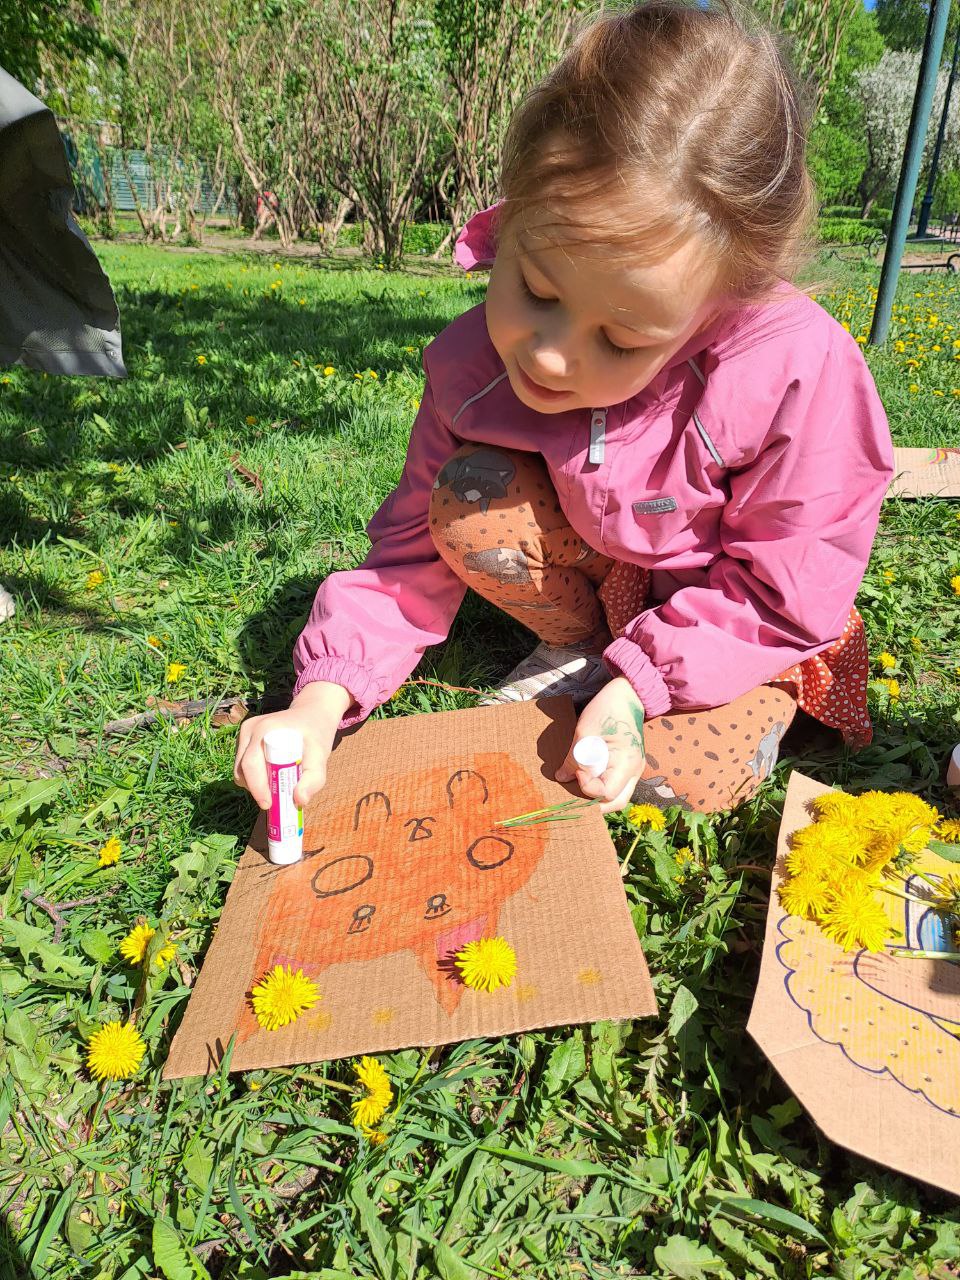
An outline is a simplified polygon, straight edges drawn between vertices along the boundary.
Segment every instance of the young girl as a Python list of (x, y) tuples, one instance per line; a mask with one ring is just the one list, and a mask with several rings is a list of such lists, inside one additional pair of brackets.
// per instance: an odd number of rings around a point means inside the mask
[(327, 577), (295, 650), (297, 682), (291, 709), (243, 723), (234, 775), (265, 808), (269, 803), (261, 739), (278, 725), (301, 729), (305, 742), (300, 804), (322, 787), (335, 732), (363, 719), (407, 678), (425, 649), (445, 639), (468, 586), (526, 625), (542, 641), (493, 698), (506, 701), (571, 692), (583, 706), (575, 736), (603, 735), (611, 763), (598, 779), (568, 758), (557, 775), (612, 811), (632, 800), (711, 811), (738, 804), (769, 774), (798, 705), (857, 745), (871, 738), (866, 705), (867, 655), (862, 621), (854, 606), (893, 466), (885, 414), (858, 345), (825, 311), (787, 282), (802, 256), (815, 203), (805, 161), (805, 123), (792, 75), (772, 37), (747, 31), (729, 11), (657, 0), (597, 18), (517, 112), (506, 138), (501, 203), (471, 219), (457, 244), (461, 267), (492, 267), (486, 301), (458, 318), (424, 350), (426, 384), (400, 483), (368, 525), (372, 549), (360, 568)]

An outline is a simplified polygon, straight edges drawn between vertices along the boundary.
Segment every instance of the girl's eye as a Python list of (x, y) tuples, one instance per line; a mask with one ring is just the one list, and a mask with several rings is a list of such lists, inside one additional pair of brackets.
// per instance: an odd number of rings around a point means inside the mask
[(617, 357), (627, 357), (635, 354), (641, 348), (623, 348), (616, 345), (604, 334), (603, 341), (605, 348), (613, 355)]
[(520, 280), (522, 290), (527, 299), (534, 305), (543, 307), (552, 305), (557, 299), (547, 298), (534, 294), (530, 288), (524, 276), (521, 273)]

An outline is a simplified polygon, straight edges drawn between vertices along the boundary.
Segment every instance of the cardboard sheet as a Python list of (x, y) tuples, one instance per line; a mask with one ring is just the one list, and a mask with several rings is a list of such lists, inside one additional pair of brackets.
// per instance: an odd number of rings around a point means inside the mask
[(906, 498), (926, 497), (960, 498), (960, 448), (952, 446), (944, 446), (936, 448), (894, 448), (895, 474), (887, 495)]
[[(327, 785), (305, 813), (304, 861), (286, 868), (268, 863), (263, 820), (258, 823), (229, 890), (222, 917), (171, 1048), (164, 1078), (198, 1075), (216, 1069), (235, 1031), (232, 1070), (308, 1062), (596, 1020), (630, 1019), (657, 1012), (648, 971), (626, 902), (615, 850), (598, 809), (589, 807), (574, 821), (499, 830), (495, 823), (578, 795), (552, 779), (571, 742), (576, 716), (568, 697), (371, 722), (339, 742), (331, 760)], [(249, 1003), (251, 988), (277, 963), (303, 969), (322, 993), (319, 1002), (295, 1022), (274, 1032), (261, 1029)], [(503, 935), (517, 953), (518, 973), (510, 987), (486, 994), (462, 985), (451, 954), (474, 938)]]
[[(859, 1154), (955, 1194), (960, 1194), (960, 965), (952, 962), (843, 951), (815, 925), (784, 913), (776, 893), (792, 833), (809, 823), (808, 801), (830, 789), (794, 771), (790, 779), (778, 845), (760, 979), (747, 1029), (827, 1137)], [(926, 950), (956, 950), (939, 916), (922, 906), (883, 893), (882, 899), (907, 946)], [(920, 866), (941, 873), (960, 872), (958, 864), (949, 864), (927, 851)], [(922, 897), (924, 881), (913, 877), (909, 889)]]

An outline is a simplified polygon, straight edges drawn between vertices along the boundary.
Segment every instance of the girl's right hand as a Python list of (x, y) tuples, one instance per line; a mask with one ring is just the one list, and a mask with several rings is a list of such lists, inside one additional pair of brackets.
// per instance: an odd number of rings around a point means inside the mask
[(325, 784), (327, 762), (339, 724), (353, 701), (349, 692), (340, 685), (319, 681), (304, 686), (286, 711), (248, 718), (242, 723), (239, 731), (234, 768), (234, 780), (238, 786), (247, 789), (262, 809), (270, 809), (270, 795), (263, 743), (264, 735), (274, 729), (294, 729), (302, 734), (304, 744), (301, 776), (293, 795), (294, 803), (302, 809)]

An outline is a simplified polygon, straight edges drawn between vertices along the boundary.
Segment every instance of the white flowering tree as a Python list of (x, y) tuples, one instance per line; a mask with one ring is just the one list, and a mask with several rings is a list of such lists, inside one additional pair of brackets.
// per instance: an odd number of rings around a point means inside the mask
[[(853, 81), (855, 91), (863, 106), (868, 165), (861, 179), (859, 191), (863, 216), (867, 217), (879, 193), (897, 181), (904, 153), (912, 106), (918, 80), (920, 60), (919, 54), (907, 51), (887, 51), (878, 63), (857, 72)], [(951, 104), (941, 159), (941, 167), (946, 170), (960, 163), (960, 95), (955, 91)], [(924, 165), (929, 163), (943, 107), (948, 72), (945, 66), (939, 74), (925, 146)]]

